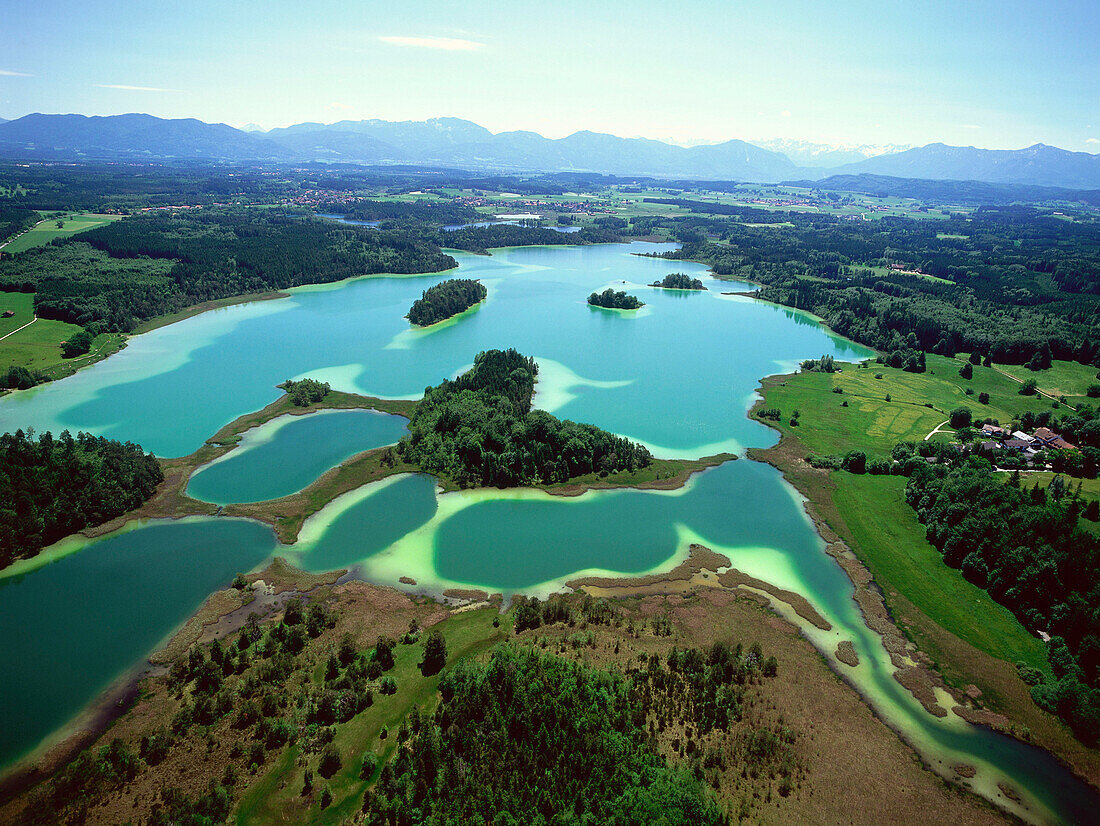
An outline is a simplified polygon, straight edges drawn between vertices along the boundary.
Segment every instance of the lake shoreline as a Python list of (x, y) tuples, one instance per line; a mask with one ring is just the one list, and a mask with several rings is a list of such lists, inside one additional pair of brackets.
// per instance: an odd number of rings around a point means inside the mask
[[(986, 728), (1042, 751), (1054, 758), (1066, 771), (1095, 791), (1100, 792), (1100, 773), (1094, 758), (1090, 767), (1080, 762), (1090, 756), (1090, 750), (1075, 739), (1057, 741), (1044, 737), (1022, 736), (1015, 722), (1007, 715), (974, 705), (975, 697), (965, 690), (946, 681), (934, 660), (918, 647), (904, 630), (866, 563), (833, 528), (822, 513), (832, 508), (842, 520), (843, 515), (828, 493), (828, 470), (813, 468), (803, 460), (808, 451), (795, 436), (781, 431), (780, 441), (771, 448), (749, 448), (747, 458), (773, 466), (803, 499), (803, 507), (815, 530), (826, 546), (825, 551), (834, 558), (856, 589), (853, 597), (868, 628), (880, 637), (895, 669), (893, 676), (933, 716), (944, 717), (951, 711), (973, 725)], [(948, 693), (955, 704), (946, 710), (936, 702), (936, 690)], [(792, 374), (768, 376), (761, 381), (761, 389), (789, 378)], [(749, 412), (750, 416), (766, 404), (762, 393)], [(848, 681), (840, 670), (834, 669), (869, 704), (856, 685)], [(906, 605), (907, 614), (917, 609)], [(942, 629), (944, 633), (954, 636), (949, 629)], [(953, 782), (967, 779), (963, 774)], [(904, 734), (898, 730), (898, 736), (905, 740)], [(1046, 714), (1036, 707), (1037, 714)]]

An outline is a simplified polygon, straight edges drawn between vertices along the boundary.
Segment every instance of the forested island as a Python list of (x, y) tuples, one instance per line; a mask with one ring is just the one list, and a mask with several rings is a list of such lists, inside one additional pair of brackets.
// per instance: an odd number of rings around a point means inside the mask
[(588, 305), (611, 309), (622, 309), (626, 310), (637, 309), (645, 305), (635, 296), (629, 295), (624, 291), (616, 291), (612, 288), (608, 288), (601, 293), (592, 292), (587, 300)]
[(100, 524), (136, 508), (150, 497), (164, 477), (158, 461), (139, 446), (80, 433), (75, 438), (66, 430), (55, 439), (48, 431), (35, 439), (33, 433), (21, 431), (0, 434), (0, 569), (17, 559), (34, 555), (44, 547), (84, 528)]
[(647, 448), (590, 425), (560, 420), (545, 411), (532, 410), (537, 363), (511, 349), (479, 352), (471, 369), (460, 376), (428, 389), (414, 411), (409, 425), (410, 435), (397, 444), (397, 453), (407, 462), (414, 463), (426, 471), (450, 478), (462, 486), (495, 486), (538, 485), (565, 481), (573, 477), (594, 472), (601, 474), (646, 467), (652, 459)]
[(669, 273), (659, 282), (655, 281), (650, 286), (668, 289), (695, 290), (707, 290), (701, 280), (689, 276), (683, 273)]
[(423, 292), (422, 297), (414, 302), (407, 316), (411, 323), (418, 326), (428, 326), (452, 317), (475, 305), (487, 297), (487, 289), (479, 281), (470, 279), (450, 279), (432, 286)]

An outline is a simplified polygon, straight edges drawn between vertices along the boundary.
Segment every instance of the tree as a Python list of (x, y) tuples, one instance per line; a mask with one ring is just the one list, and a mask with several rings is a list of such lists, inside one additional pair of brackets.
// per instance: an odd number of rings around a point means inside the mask
[(339, 753), (333, 744), (329, 744), (322, 752), (318, 766), (318, 773), (326, 779), (330, 779), (342, 766), (342, 761)]
[(959, 371), (959, 375), (963, 378), (968, 380), (973, 378), (973, 366), (969, 361), (961, 367)]
[(969, 427), (972, 421), (972, 413), (970, 409), (966, 407), (960, 407), (953, 410), (950, 415), (950, 426), (957, 430), (962, 428)]
[(986, 392), (980, 392), (978, 395), (978, 399), (979, 403), (984, 405), (988, 405), (990, 401), (990, 395)]
[(426, 640), (423, 660), (420, 664), (420, 668), (424, 676), (431, 676), (439, 672), (446, 663), (446, 644), (443, 635), (437, 630), (431, 632)]
[(92, 342), (92, 337), (87, 330), (80, 330), (61, 344), (63, 358), (71, 358), (89, 352)]
[(1018, 392), (1021, 395), (1035, 395), (1037, 392), (1037, 381), (1033, 379), (1029, 379), (1023, 383)]

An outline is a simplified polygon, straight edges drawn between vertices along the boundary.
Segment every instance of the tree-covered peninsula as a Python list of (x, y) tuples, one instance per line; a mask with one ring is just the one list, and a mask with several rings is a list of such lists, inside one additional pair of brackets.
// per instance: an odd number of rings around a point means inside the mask
[(611, 288), (608, 288), (601, 293), (594, 292), (586, 299), (589, 305), (611, 309), (637, 309), (645, 305), (635, 296), (629, 295), (624, 291), (616, 291)]
[(488, 290), (479, 281), (471, 279), (449, 279), (433, 286), (423, 292), (422, 297), (414, 302), (407, 316), (411, 323), (420, 326), (428, 326), (455, 316), (486, 298)]
[(423, 470), (453, 479), (462, 486), (494, 486), (537, 485), (564, 481), (584, 474), (634, 470), (648, 465), (652, 459), (647, 448), (590, 425), (560, 420), (545, 411), (531, 409), (538, 366), (534, 360), (512, 349), (479, 352), (471, 369), (457, 378), (427, 389), (409, 423), (410, 434), (396, 446), (404, 461), (419, 465)]
[(136, 445), (80, 433), (75, 438), (66, 430), (56, 440), (48, 431), (35, 439), (31, 432), (0, 433), (0, 568), (19, 558), (32, 556), (46, 546), (83, 528), (100, 524), (138, 507), (150, 497), (163, 479), (163, 473), (156, 459)]
[(683, 273), (670, 273), (664, 277), (661, 281), (652, 283), (651, 286), (669, 289), (696, 290), (707, 290), (701, 280), (689, 276)]

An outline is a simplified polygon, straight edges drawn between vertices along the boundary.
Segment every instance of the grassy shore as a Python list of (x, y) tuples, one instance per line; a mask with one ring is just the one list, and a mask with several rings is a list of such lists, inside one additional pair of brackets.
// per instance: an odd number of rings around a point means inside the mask
[[(1021, 661), (1047, 671), (1045, 647), (1019, 624), (1010, 612), (947, 565), (925, 537), (924, 530), (904, 500), (904, 478), (813, 469), (804, 459), (810, 453), (843, 453), (854, 448), (872, 455), (887, 455), (896, 441), (921, 439), (942, 420), (940, 411), (956, 406), (961, 378), (942, 368), (951, 360), (929, 356), (929, 374), (909, 374), (872, 364), (868, 370), (845, 365), (839, 374), (803, 373), (765, 378), (759, 408), (780, 408), (784, 414), (774, 426), (782, 432), (781, 442), (771, 450), (750, 450), (750, 457), (773, 463), (810, 502), (813, 512), (846, 543), (875, 579), (896, 624), (929, 660), (931, 665), (956, 692), (978, 696), (977, 705), (1004, 717), (989, 721), (1056, 754), (1094, 784), (1100, 783), (1100, 755), (1084, 747), (1055, 717), (1040, 710), (1031, 700), (1027, 685), (1019, 678), (1014, 664)], [(1016, 395), (1014, 399), (1003, 389), (990, 389), (991, 407), (1007, 416), (1036, 400)], [(800, 407), (799, 426), (789, 424), (795, 405)], [(925, 413), (922, 398), (933, 401), (932, 415)], [(832, 386), (845, 387), (845, 394), (833, 394)], [(994, 376), (988, 376), (986, 387), (996, 388)], [(882, 388), (872, 396), (867, 388)], [(849, 408), (839, 406), (848, 398)]]

